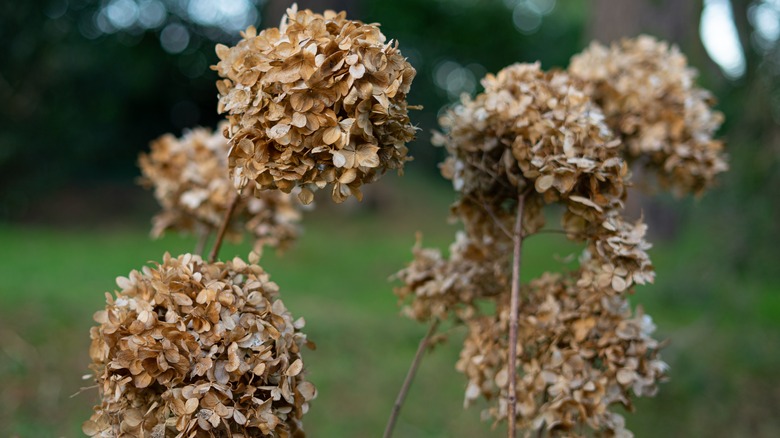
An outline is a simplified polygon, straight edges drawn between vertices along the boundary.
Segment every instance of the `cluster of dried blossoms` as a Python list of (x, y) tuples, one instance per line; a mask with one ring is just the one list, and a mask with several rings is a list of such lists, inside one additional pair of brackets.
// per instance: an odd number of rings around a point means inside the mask
[(169, 134), (153, 142), (150, 154), (140, 156), (144, 184), (153, 188), (164, 211), (154, 218), (154, 237), (171, 228), (205, 235), (219, 228), (210, 259), (216, 259), (224, 235), (238, 239), (247, 229), (258, 241), (249, 264), (237, 258), (227, 262), (203, 261), (198, 255), (166, 256), (162, 263), (117, 279), (120, 290), (95, 317), (99, 325), (91, 330), (91, 354), (101, 401), (83, 428), (88, 436), (215, 437), (304, 437), (300, 420), (317, 391), (304, 377), (300, 348), (308, 343), (301, 331), (303, 320), (294, 321), (278, 296), (278, 288), (257, 264), (262, 245), (284, 246), (296, 237), (300, 212), (288, 195), (297, 187), (300, 201), (311, 204), (315, 190), (332, 184), (332, 198), (338, 203), (350, 196), (361, 197), (360, 186), (374, 181), (388, 169), (401, 171), (408, 158), (405, 144), (413, 139), (416, 129), (410, 124), (406, 97), (415, 72), (392, 41), (388, 42), (377, 26), (345, 19), (345, 13), (326, 12), (322, 15), (291, 8), (278, 27), (258, 33), (251, 26), (236, 47), (216, 46), (220, 62), (213, 67), (224, 79), (218, 82), (219, 112), (228, 114), (220, 136), (198, 128), (177, 139)]
[(90, 354), (103, 401), (82, 428), (87, 435), (102, 437), (138, 436), (165, 437), (227, 436), (238, 437), (268, 436), (289, 437), (302, 435), (301, 417), (316, 394), (315, 387), (304, 378), (301, 348), (309, 342), (300, 330), (304, 324), (302, 319), (295, 321), (278, 296), (278, 288), (251, 255), (249, 264), (238, 258), (226, 262), (206, 263), (199, 256), (187, 254), (175, 258), (166, 254), (162, 263), (117, 279), (120, 289), (114, 298), (108, 293), (106, 309), (95, 314), (99, 326), (92, 328)]
[[(711, 138), (721, 119), (710, 108), (707, 93), (692, 86), (692, 76), (680, 54), (664, 45), (644, 38), (624, 42), (622, 48), (656, 48), (655, 55), (623, 56), (610, 53), (609, 60), (595, 61), (598, 45), (574, 60), (571, 72), (541, 70), (538, 64), (515, 64), (482, 80), (485, 91), (472, 99), (467, 97), (440, 120), (444, 132), (435, 134), (434, 143), (446, 147), (449, 156), (441, 168), (460, 196), (451, 211), (465, 226), (445, 259), (438, 250), (415, 247), (413, 262), (396, 275), (404, 284), (395, 290), (407, 316), (420, 321), (453, 319), (469, 330), (456, 368), (467, 376), (466, 406), (481, 396), (493, 401), (484, 412), (484, 418), (505, 421), (508, 415), (508, 383), (513, 373), (517, 382), (516, 423), (527, 430), (560, 434), (577, 434), (583, 424), (608, 435), (629, 436), (623, 417), (611, 410), (616, 404), (631, 409), (631, 396), (654, 395), (667, 367), (658, 357), (659, 343), (650, 337), (655, 326), (640, 309), (632, 313), (627, 298), (637, 284), (653, 282), (654, 274), (645, 237), (646, 225), (626, 220), (622, 211), (630, 176), (629, 165), (641, 154), (649, 155), (665, 174), (669, 185), (695, 192), (707, 187), (715, 174), (725, 169), (720, 142)], [(510, 290), (513, 282), (512, 253), (515, 243), (543, 228), (545, 205), (563, 205), (562, 231), (568, 238), (586, 244), (578, 270), (565, 274), (548, 274), (522, 287), (518, 315), (517, 370), (509, 370)], [(596, 78), (584, 74), (585, 59), (592, 68), (605, 67), (609, 76)], [(671, 59), (678, 68), (662, 78), (657, 77)], [(520, 236), (512, 231), (520, 220)]]
[[(526, 201), (524, 228), (531, 233), (545, 224), (540, 208), (545, 204), (562, 203), (567, 207), (564, 225), (571, 233), (582, 233), (585, 222), (596, 222), (608, 210), (620, 207), (625, 194), (624, 185), (627, 167), (620, 155), (619, 143), (604, 122), (602, 113), (583, 91), (583, 84), (563, 72), (543, 72), (538, 64), (515, 64), (483, 79), (484, 92), (472, 100), (464, 96), (464, 101), (440, 121), (447, 134), (436, 134), (433, 143), (445, 146), (449, 155), (442, 168), (444, 176), (453, 181), (454, 188), (462, 194), (462, 199), (455, 207), (459, 216), (465, 219), (467, 227), (480, 226), (489, 214), (495, 215), (503, 226), (510, 229), (515, 215), (506, 213), (506, 201), (516, 201), (520, 194), (534, 188)], [(503, 240), (497, 233), (499, 229), (494, 229), (493, 238)]]
[(406, 143), (414, 137), (415, 131), (407, 114), (406, 96), (416, 72), (401, 54), (396, 43), (386, 41), (378, 26), (346, 19), (344, 12), (326, 11), (323, 15), (291, 8), (279, 26), (258, 33), (250, 27), (235, 47), (217, 46), (218, 64), (213, 67), (223, 79), (217, 82), (219, 93), (219, 111), (226, 114), (230, 124), (227, 134), (230, 139), (229, 165), (233, 181), (239, 189), (249, 185), (257, 191), (276, 188), (288, 193), (296, 186), (301, 187), (299, 198), (307, 204), (313, 200), (313, 191), (332, 185), (332, 200), (341, 202), (350, 196), (361, 198), (360, 185), (372, 182), (388, 169), (401, 170), (407, 158)]
[[(153, 218), (152, 237), (158, 237), (169, 229), (201, 235), (207, 235), (218, 229), (237, 191), (228, 177), (227, 155), (229, 148), (227, 141), (221, 133), (213, 133), (207, 128), (195, 128), (178, 139), (169, 133), (153, 141), (150, 152), (139, 157), (139, 163), (142, 173), (141, 184), (154, 189), (154, 194), (163, 210)], [(242, 196), (235, 208), (227, 235), (228, 239), (235, 241), (240, 240), (246, 230), (255, 240), (255, 250), (259, 252), (264, 245), (284, 249), (296, 239), (299, 233), (297, 225), (301, 218), (300, 204), (290, 195), (273, 190), (269, 190), (250, 196)]]
[[(528, 430), (573, 431), (583, 422), (595, 430), (604, 430), (618, 436), (627, 436), (622, 417), (608, 409), (611, 404), (622, 404), (630, 408), (629, 390), (638, 396), (656, 394), (656, 381), (664, 375), (666, 364), (657, 358), (658, 344), (650, 335), (654, 329), (652, 322), (640, 309), (633, 316), (625, 299), (609, 293), (594, 283), (582, 284), (580, 271), (567, 276), (547, 274), (523, 287), (522, 313), (519, 323), (519, 341), (518, 400), (519, 426)], [(485, 416), (498, 419), (506, 418), (508, 369), (506, 359), (509, 312), (508, 300), (498, 301), (496, 314), (479, 316), (466, 321), (469, 331), (456, 368), (470, 378), (465, 397), (466, 406), (481, 396), (498, 401), (487, 409)]]
[(723, 141), (712, 138), (724, 119), (722, 114), (711, 109), (714, 99), (709, 92), (695, 86), (696, 71), (687, 65), (687, 60), (678, 48), (648, 36), (642, 36), (635, 39), (626, 39), (607, 47), (594, 42), (588, 49), (572, 58), (568, 72), (585, 80), (588, 84), (588, 92), (604, 111), (609, 125), (623, 139), (627, 159), (640, 161), (655, 171), (661, 183), (679, 193), (701, 193), (712, 185), (715, 176), (728, 168), (723, 152)]

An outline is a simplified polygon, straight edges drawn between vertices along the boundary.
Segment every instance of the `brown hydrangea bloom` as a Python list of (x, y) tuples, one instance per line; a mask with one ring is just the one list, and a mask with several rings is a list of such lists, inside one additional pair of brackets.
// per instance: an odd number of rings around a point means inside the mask
[(449, 248), (450, 256), (446, 260), (438, 249), (422, 248), (420, 235), (413, 250), (414, 260), (404, 269), (395, 274), (394, 278), (401, 280), (404, 285), (395, 289), (400, 303), (404, 304), (403, 313), (410, 318), (420, 321), (429, 320), (433, 318), (445, 320), (454, 312), (462, 319), (469, 319), (475, 310), (475, 299), (494, 297), (507, 290), (509, 280), (505, 275), (508, 261), (486, 250), (483, 245), (475, 245), (465, 233), (458, 233), (455, 241)]
[[(237, 192), (229, 178), (227, 160), (229, 146), (226, 139), (219, 133), (212, 133), (208, 128), (196, 128), (187, 132), (179, 139), (168, 133), (151, 142), (151, 152), (139, 156), (139, 163), (142, 173), (141, 184), (147, 187), (153, 187), (155, 196), (163, 210), (153, 218), (152, 236), (159, 237), (168, 229), (199, 234), (218, 229), (224, 218), (225, 212)], [(290, 195), (275, 191), (265, 191), (254, 197), (242, 197), (235, 211), (227, 233), (229, 240), (238, 241), (246, 230), (256, 239), (255, 249), (259, 251), (265, 245), (284, 249), (297, 238), (299, 231), (297, 225), (301, 218), (300, 206)]]
[[(523, 288), (519, 323), (518, 374), (518, 425), (529, 431), (545, 429), (554, 435), (576, 434), (580, 424), (618, 436), (630, 436), (620, 415), (609, 410), (610, 406), (619, 404), (631, 409), (630, 392), (638, 396), (653, 396), (668, 366), (658, 358), (659, 343), (650, 337), (654, 329), (651, 319), (639, 309), (633, 316), (625, 298), (592, 285), (587, 287), (577, 284), (577, 277), (546, 274)], [(464, 402), (467, 406), (481, 396), (494, 401), (483, 414), (499, 422), (507, 417), (506, 392), (509, 312), (508, 299), (499, 301), (496, 315), (477, 317), (468, 322), (469, 333), (456, 366), (469, 380)]]
[(294, 7), (288, 10), (279, 27), (267, 29), (257, 34), (255, 28), (249, 28), (235, 47), (217, 46), (218, 64), (213, 67), (223, 79), (217, 82), (219, 93), (219, 112), (228, 114), (231, 150), (229, 163), (234, 182), (240, 188), (251, 184), (258, 190), (277, 188), (289, 193), (295, 185), (302, 187), (299, 197), (306, 203), (311, 202), (315, 190), (331, 184), (333, 201), (341, 202), (351, 195), (361, 199), (360, 185), (372, 182), (388, 169), (401, 169), (408, 158), (405, 144), (414, 138), (415, 130), (408, 117), (406, 99), (415, 71), (398, 50), (398, 43), (388, 42), (377, 25), (346, 19), (344, 12), (327, 11), (321, 15), (308, 10), (299, 11)]
[(474, 99), (466, 97), (461, 104), (446, 114), (439, 122), (447, 133), (434, 135), (434, 143), (445, 146), (450, 154), (442, 169), (443, 175), (453, 181), (454, 188), (465, 196), (491, 196), (502, 201), (514, 199), (529, 185), (549, 203), (565, 200), (597, 210), (610, 207), (621, 200), (624, 192), (623, 183), (627, 168), (620, 157), (619, 142), (604, 123), (602, 113), (582, 90), (582, 84), (561, 71), (543, 72), (537, 64), (516, 64), (503, 69), (496, 75), (487, 75), (482, 81), (485, 91)]
[(316, 393), (314, 386), (304, 378), (301, 347), (308, 342), (301, 330), (304, 320), (295, 321), (278, 296), (278, 287), (256, 263), (256, 255), (251, 256), (249, 264), (238, 258), (228, 262), (206, 263), (198, 256), (187, 254), (174, 258), (166, 253), (162, 263), (116, 279), (120, 289), (115, 298), (108, 294), (106, 309), (95, 314), (99, 326), (92, 328), (90, 354), (102, 402), (82, 428), (87, 435), (100, 437), (143, 436), (161, 437), (266, 436), (282, 437), (303, 436), (301, 418)]
[(602, 108), (612, 129), (622, 137), (629, 155), (657, 171), (660, 182), (680, 193), (689, 192), (699, 194), (711, 185), (715, 176), (728, 168), (721, 141), (713, 138), (723, 119), (722, 114), (713, 110), (714, 99), (709, 92), (695, 86), (696, 71), (688, 66), (686, 57), (675, 47), (646, 35), (633, 39), (626, 39), (607, 47), (594, 42), (588, 49), (572, 58), (569, 70), (571, 74), (582, 78), (590, 84), (588, 92)]
[(640, 220), (635, 223), (627, 222), (613, 210), (606, 219), (595, 227), (594, 235), (589, 242), (588, 248), (585, 254), (585, 259), (581, 261), (583, 265), (591, 265), (589, 269), (583, 271), (582, 278), (578, 285), (585, 287), (590, 286), (590, 282), (584, 280), (592, 278), (598, 288), (603, 289), (609, 287), (618, 293), (622, 293), (634, 284), (646, 284), (654, 282), (655, 274), (652, 263), (646, 251), (650, 249), (652, 245), (645, 240), (647, 225)]

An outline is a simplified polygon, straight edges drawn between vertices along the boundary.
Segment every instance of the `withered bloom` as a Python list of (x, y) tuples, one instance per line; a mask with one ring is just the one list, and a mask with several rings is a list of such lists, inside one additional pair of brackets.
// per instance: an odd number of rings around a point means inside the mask
[(695, 86), (696, 71), (688, 65), (685, 57), (678, 48), (648, 36), (641, 36), (634, 39), (625, 39), (608, 47), (593, 42), (589, 48), (572, 58), (568, 72), (589, 82), (588, 92), (602, 108), (612, 129), (623, 138), (628, 156), (652, 168), (657, 174), (661, 183), (677, 192), (699, 194), (713, 184), (714, 176), (728, 169), (722, 141), (712, 138), (724, 119), (722, 114), (713, 110), (714, 99), (709, 92)]
[(92, 327), (90, 354), (101, 399), (92, 416), (82, 427), (86, 435), (101, 437), (139, 436), (163, 437), (170, 436), (204, 437), (208, 436), (281, 437), (303, 436), (301, 418), (316, 393), (314, 386), (304, 378), (301, 348), (309, 342), (301, 331), (303, 320), (295, 321), (278, 296), (278, 287), (256, 263), (256, 255), (251, 256), (249, 264), (238, 258), (226, 262), (206, 263), (198, 256), (187, 254), (175, 258), (166, 254), (162, 263), (116, 279), (120, 289), (114, 297), (107, 293), (107, 308), (94, 314), (99, 326)]
[[(196, 128), (187, 132), (179, 139), (168, 133), (151, 142), (151, 152), (139, 156), (139, 163), (142, 173), (141, 184), (154, 189), (155, 198), (164, 209), (153, 218), (152, 237), (159, 237), (167, 230), (202, 234), (217, 230), (224, 218), (225, 212), (237, 192), (230, 180), (227, 165), (228, 144), (224, 136), (205, 128)], [(300, 204), (288, 194), (277, 191), (265, 191), (255, 197), (243, 196), (236, 208), (226, 236), (236, 242), (247, 232), (255, 239), (255, 250), (259, 251), (264, 245), (284, 249), (297, 238), (299, 231), (297, 225), (301, 218)]]
[(341, 202), (351, 195), (361, 199), (360, 185), (374, 181), (389, 168), (401, 171), (407, 158), (406, 143), (413, 139), (415, 131), (408, 117), (406, 99), (415, 71), (398, 50), (397, 42), (387, 41), (377, 25), (346, 19), (344, 12), (327, 11), (321, 15), (308, 10), (299, 11), (294, 7), (288, 10), (279, 27), (267, 29), (259, 33), (251, 27), (242, 34), (243, 38), (235, 47), (217, 46), (218, 64), (213, 67), (223, 79), (217, 82), (219, 94), (219, 112), (226, 113), (230, 126), (226, 134), (230, 139), (229, 166), (235, 185), (242, 188), (249, 185), (257, 191), (276, 188), (288, 193), (296, 186), (302, 187), (299, 196), (304, 203), (311, 202), (315, 190), (331, 185), (333, 201)]
[[(395, 291), (405, 315), (419, 321), (451, 319), (466, 326), (469, 332), (456, 368), (467, 376), (466, 406), (482, 396), (489, 402), (483, 416), (498, 422), (508, 419), (508, 384), (514, 373), (517, 383), (516, 423), (528, 433), (545, 430), (556, 436), (582, 433), (582, 425), (609, 436), (630, 436), (622, 416), (610, 409), (616, 404), (631, 409), (631, 396), (653, 396), (667, 368), (658, 356), (659, 343), (650, 337), (654, 327), (640, 309), (632, 314), (626, 296), (638, 285), (653, 282), (655, 273), (647, 251), (646, 226), (642, 221), (630, 222), (621, 215), (630, 174), (621, 137), (614, 134), (596, 101), (592, 100), (588, 81), (561, 71), (542, 72), (538, 64), (515, 64), (483, 79), (485, 91), (473, 98), (466, 97), (440, 120), (443, 132), (435, 134), (434, 143), (445, 146), (449, 156), (441, 168), (459, 195), (451, 213), (465, 225), (446, 257), (434, 249), (414, 248), (414, 260), (395, 276), (403, 282)], [(547, 274), (523, 286), (519, 294), (517, 370), (509, 370), (510, 292), (514, 279), (512, 254), (518, 241), (543, 229), (545, 206), (563, 205), (562, 231), (567, 238), (586, 244), (578, 270), (565, 274)], [(522, 218), (516, 218), (522, 198)], [(514, 231), (520, 223), (522, 238)]]
[(423, 248), (418, 235), (418, 241), (413, 250), (414, 260), (404, 269), (396, 273), (394, 277), (402, 281), (403, 285), (395, 289), (395, 293), (404, 306), (403, 311), (406, 316), (419, 321), (429, 320), (435, 318), (446, 320), (452, 311), (465, 320), (475, 312), (476, 300), (498, 296), (508, 288), (509, 278), (505, 277), (505, 259), (489, 252), (481, 245), (475, 245), (465, 233), (458, 233), (455, 242), (449, 247), (450, 257), (445, 259), (438, 249)]
[[(580, 424), (586, 424), (594, 430), (606, 432), (611, 436), (633, 436), (624, 427), (624, 419), (610, 409), (614, 404), (632, 408), (630, 396), (653, 396), (657, 390), (657, 382), (664, 378), (667, 365), (658, 358), (659, 343), (650, 337), (655, 328), (650, 318), (639, 309), (633, 315), (625, 298), (610, 294), (592, 284), (585, 286), (578, 282), (577, 275), (564, 276), (546, 273), (523, 288), (519, 319), (518, 376), (517, 412), (519, 426), (529, 431), (546, 430), (557, 436), (577, 433)], [(469, 381), (465, 396), (465, 404), (469, 405), (481, 395), (494, 401), (482, 414), (499, 422), (507, 417), (506, 383), (509, 377), (507, 368), (509, 312), (508, 300), (500, 300), (495, 315), (476, 316), (467, 322), (468, 334), (456, 368), (465, 374)], [(590, 268), (587, 264), (582, 273)]]
[[(498, 218), (506, 228), (511, 228), (514, 214), (502, 214), (501, 210), (529, 188), (523, 222), (527, 232), (534, 232), (545, 223), (540, 213), (543, 204), (562, 202), (567, 205), (569, 213), (588, 221), (599, 220), (607, 210), (622, 206), (627, 168), (621, 157), (619, 142), (604, 122), (602, 113), (584, 92), (582, 83), (561, 71), (543, 72), (537, 64), (516, 64), (505, 68), (495, 75), (487, 75), (482, 82), (486, 90), (473, 99), (466, 98), (439, 121), (445, 132), (434, 136), (434, 143), (445, 146), (450, 155), (442, 166), (442, 174), (453, 181), (453, 187), (463, 195), (455, 207), (456, 213), (470, 227), (485, 227), (478, 222), (493, 222)], [(487, 212), (491, 215), (477, 214), (473, 210)]]

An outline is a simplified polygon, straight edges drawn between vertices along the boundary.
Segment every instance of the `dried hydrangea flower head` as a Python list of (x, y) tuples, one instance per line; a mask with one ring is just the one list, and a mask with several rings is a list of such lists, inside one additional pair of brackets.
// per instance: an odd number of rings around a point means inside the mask
[[(631, 410), (630, 392), (638, 396), (653, 396), (657, 390), (657, 383), (664, 378), (667, 365), (658, 358), (659, 343), (650, 337), (655, 328), (650, 318), (639, 309), (633, 315), (625, 298), (607, 293), (604, 289), (578, 284), (577, 275), (568, 276), (545, 274), (524, 287), (519, 320), (518, 363), (522, 364), (518, 372), (518, 425), (528, 431), (545, 430), (555, 436), (582, 433), (578, 426), (585, 424), (596, 431), (606, 432), (610, 436), (630, 436), (620, 415), (609, 410), (611, 406), (619, 404)], [(507, 417), (506, 383), (508, 378), (507, 364), (509, 312), (508, 300), (498, 301), (497, 314), (475, 317), (467, 323), (469, 331), (456, 368), (469, 379), (464, 403), (468, 406), (482, 395), (492, 402), (483, 414), (499, 422)]]
[[(473, 217), (472, 208), (493, 210), (490, 220), (495, 218), (502, 205), (514, 200), (529, 187), (535, 189), (527, 198), (528, 207), (524, 219), (525, 228), (542, 226), (541, 207), (544, 203), (565, 202), (570, 213), (592, 222), (609, 210), (622, 205), (627, 167), (620, 155), (619, 142), (604, 122), (602, 113), (583, 90), (583, 84), (561, 71), (544, 72), (536, 64), (516, 64), (505, 68), (495, 75), (487, 75), (482, 81), (485, 91), (472, 99), (467, 97), (439, 121), (446, 133), (434, 135), (434, 143), (445, 146), (450, 155), (442, 167), (443, 176), (452, 180), (455, 190), (461, 192), (463, 199), (456, 207), (461, 217)], [(514, 216), (510, 214), (506, 218), (510, 224)]]
[(699, 194), (713, 184), (714, 177), (728, 168), (723, 151), (723, 142), (712, 138), (724, 119), (722, 114), (713, 110), (714, 99), (708, 91), (695, 86), (696, 71), (688, 66), (686, 57), (675, 47), (646, 35), (633, 39), (626, 39), (607, 47), (594, 42), (586, 50), (572, 58), (568, 71), (591, 84), (589, 92), (602, 108), (612, 129), (623, 137), (628, 155), (647, 164), (657, 172), (660, 182), (678, 192)]
[[(154, 194), (163, 210), (153, 218), (152, 236), (159, 237), (168, 229), (201, 234), (218, 229), (236, 192), (228, 176), (227, 156), (229, 147), (226, 139), (219, 133), (212, 133), (208, 128), (196, 128), (187, 132), (179, 139), (168, 133), (151, 142), (150, 153), (140, 155), (139, 163), (142, 173), (141, 183), (145, 186), (154, 188)], [(297, 238), (299, 231), (297, 225), (301, 218), (300, 205), (291, 195), (275, 191), (265, 191), (254, 197), (244, 196), (237, 205), (228, 231), (228, 238), (237, 242), (247, 230), (256, 240), (255, 249), (259, 251), (264, 244), (284, 249)]]
[(453, 312), (459, 319), (469, 319), (474, 312), (477, 300), (496, 297), (507, 290), (509, 280), (506, 276), (506, 260), (486, 250), (484, 246), (474, 244), (466, 233), (459, 232), (449, 249), (449, 258), (444, 258), (438, 249), (422, 248), (420, 235), (413, 250), (414, 260), (404, 269), (395, 274), (394, 278), (399, 279), (404, 285), (393, 290), (403, 306), (403, 314), (418, 321), (435, 319), (446, 320)]
[[(466, 405), (483, 396), (491, 403), (483, 415), (498, 422), (508, 419), (510, 392), (517, 396), (515, 425), (528, 433), (545, 430), (553, 436), (579, 434), (583, 425), (608, 435), (631, 436), (622, 417), (608, 409), (617, 403), (631, 409), (630, 392), (637, 396), (653, 395), (667, 368), (658, 358), (659, 344), (650, 337), (653, 326), (640, 310), (632, 316), (626, 297), (635, 285), (653, 282), (655, 276), (647, 251), (643, 221), (629, 222), (621, 215), (630, 175), (620, 138), (614, 135), (583, 80), (560, 71), (543, 72), (537, 64), (514, 64), (482, 80), (485, 91), (472, 99), (466, 97), (440, 120), (444, 133), (435, 134), (434, 143), (445, 146), (449, 156), (441, 168), (459, 195), (451, 211), (465, 226), (445, 259), (438, 250), (415, 248), (413, 262), (395, 276), (404, 284), (395, 290), (405, 315), (419, 321), (432, 320), (432, 327), (449, 316), (469, 329), (457, 368), (467, 376)], [(543, 229), (545, 207), (554, 204), (563, 205), (562, 228), (567, 238), (586, 244), (578, 270), (567, 274), (545, 275), (518, 290), (522, 239)], [(510, 296), (516, 297), (517, 355), (510, 360)], [(514, 358), (518, 368), (510, 372)]]
[(346, 19), (344, 12), (327, 11), (321, 15), (294, 7), (288, 10), (279, 27), (267, 29), (259, 33), (252, 27), (242, 34), (243, 38), (235, 47), (217, 46), (218, 64), (213, 67), (223, 79), (217, 82), (219, 94), (219, 112), (226, 113), (230, 126), (226, 133), (231, 145), (229, 164), (234, 183), (240, 188), (251, 184), (256, 190), (276, 188), (289, 193), (295, 185), (302, 187), (299, 196), (304, 203), (311, 202), (315, 190), (331, 185), (333, 201), (341, 202), (351, 195), (361, 199), (360, 185), (372, 182), (388, 169), (401, 170), (407, 158), (406, 143), (413, 139), (415, 131), (408, 118), (406, 96), (416, 72), (400, 53), (397, 42), (387, 41), (377, 25)]
[(302, 331), (303, 319), (295, 321), (278, 296), (278, 287), (256, 262), (257, 256), (252, 254), (249, 264), (238, 258), (226, 262), (206, 263), (198, 256), (187, 254), (175, 258), (166, 254), (162, 263), (116, 279), (120, 289), (115, 298), (107, 294), (107, 308), (94, 314), (99, 326), (92, 327), (90, 354), (102, 402), (82, 428), (87, 435), (101, 437), (140, 436), (164, 437), (169, 436), (205, 437), (209, 436), (278, 437), (303, 436), (301, 418), (316, 393), (314, 386), (304, 378), (301, 348), (308, 343)]

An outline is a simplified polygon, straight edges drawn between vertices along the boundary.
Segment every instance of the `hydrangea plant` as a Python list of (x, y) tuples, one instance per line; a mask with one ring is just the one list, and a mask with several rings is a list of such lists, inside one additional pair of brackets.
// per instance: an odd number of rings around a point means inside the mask
[[(695, 74), (677, 48), (645, 36), (606, 47), (596, 44), (573, 58), (569, 70), (543, 71), (538, 64), (515, 64), (483, 78), (484, 91), (472, 99), (467, 96), (439, 120), (443, 131), (434, 135), (433, 143), (445, 147), (449, 158), (440, 166), (444, 177), (451, 180), (458, 197), (451, 210), (463, 226), (446, 258), (437, 250), (415, 245), (413, 262), (395, 275), (403, 284), (395, 290), (405, 316), (432, 324), (410, 371), (410, 377), (439, 322), (449, 320), (466, 327), (467, 333), (456, 367), (467, 379), (464, 404), (468, 406), (481, 397), (489, 401), (482, 418), (508, 423), (508, 436), (515, 437), (518, 429), (539, 435), (579, 435), (584, 425), (605, 436), (631, 436), (615, 406), (632, 409), (632, 396), (654, 396), (668, 369), (658, 354), (661, 344), (651, 337), (655, 325), (639, 306), (632, 311), (628, 298), (637, 286), (653, 282), (655, 273), (647, 251), (646, 224), (627, 219), (624, 209), (634, 167), (650, 168), (663, 186), (680, 193), (701, 194), (727, 166), (722, 141), (712, 138), (723, 117), (712, 109), (713, 98), (693, 83)], [(549, 274), (520, 285), (522, 242), (531, 235), (554, 230), (585, 246), (576, 271)], [(545, 227), (546, 213), (553, 205), (563, 211), (559, 230)], [(406, 387), (400, 393), (397, 406), (403, 401)]]
[[(219, 112), (228, 113), (218, 135), (203, 127), (187, 132), (180, 140), (169, 134), (153, 141), (150, 154), (141, 154), (142, 184), (152, 188), (163, 209), (154, 219), (153, 237), (168, 229), (207, 236), (215, 231), (216, 238), (207, 260), (198, 254), (164, 255), (163, 261), (116, 279), (119, 290), (106, 296), (106, 308), (95, 314), (90, 354), (100, 399), (91, 418), (82, 425), (85, 434), (98, 437), (304, 437), (302, 418), (318, 392), (306, 376), (301, 349), (312, 345), (303, 332), (304, 319), (294, 319), (281, 300), (278, 287), (258, 263), (263, 245), (281, 249), (296, 238), (300, 211), (289, 195), (294, 189), (303, 203), (312, 203), (314, 190), (332, 184), (332, 199), (338, 203), (350, 196), (361, 197), (359, 186), (375, 181), (389, 168), (401, 171), (408, 155), (406, 145), (417, 131), (408, 121), (406, 96), (415, 72), (392, 41), (388, 42), (377, 26), (346, 19), (345, 13), (301, 11), (289, 8), (279, 27), (259, 32), (249, 27), (236, 47), (216, 46), (219, 63), (213, 67), (223, 78), (218, 82)], [(226, 236), (238, 239), (247, 231), (257, 243), (247, 262), (240, 257), (218, 262), (219, 247)]]

